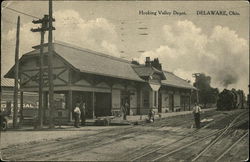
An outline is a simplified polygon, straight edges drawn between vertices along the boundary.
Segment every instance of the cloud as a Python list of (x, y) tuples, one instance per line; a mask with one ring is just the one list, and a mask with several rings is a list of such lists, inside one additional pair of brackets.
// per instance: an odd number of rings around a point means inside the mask
[(117, 40), (117, 34), (115, 30), (115, 26), (108, 21), (107, 19), (103, 18), (97, 18), (93, 20), (86, 20), (82, 19), (78, 12), (71, 10), (66, 10), (62, 11), (58, 11), (54, 13), (54, 16), (56, 20), (55, 25), (56, 29), (55, 34), (56, 40), (59, 40), (67, 42), (84, 47), (90, 49), (97, 51), (108, 53), (108, 54), (118, 56), (119, 53), (115, 44)]
[[(74, 44), (75, 45), (86, 48), (96, 51), (102, 52), (119, 57), (120, 56), (116, 46), (115, 42), (117, 42), (117, 34), (114, 25), (104, 18), (98, 18), (90, 20), (85, 20), (81, 17), (79, 13), (73, 10), (61, 10), (54, 12), (53, 16), (57, 20), (53, 24), (56, 29), (53, 33), (53, 37), (58, 40)], [(16, 29), (14, 28), (5, 33), (3, 33), (2, 38), (2, 66), (2, 75), (6, 74), (6, 73), (14, 63), (15, 48), (16, 36)], [(34, 25), (32, 22), (23, 24), (21, 21), (20, 34), (20, 56), (25, 53), (32, 50), (32, 46), (40, 44), (40, 33), (34, 33), (29, 30), (32, 28), (37, 28), (38, 26)], [(48, 36), (46, 32), (45, 39), (46, 43)]]
[(198, 72), (202, 72), (212, 77), (212, 85), (216, 87), (222, 88), (226, 87), (230, 88), (234, 87), (243, 89), (247, 92), (248, 78), (248, 41), (238, 36), (236, 32), (227, 27), (217, 26), (214, 27), (210, 35), (204, 34), (200, 28), (190, 21), (186, 20), (182, 21), (177, 21), (171, 25), (165, 25), (162, 29), (165, 40), (158, 48), (153, 50), (144, 52), (138, 59), (142, 63), (147, 55), (153, 58), (158, 57), (164, 68), (178, 74), (185, 79), (193, 80), (192, 73)]
[[(1, 53), (2, 53), (1, 58), (2, 56), (1, 69), (1, 74), (2, 76), (5, 75), (8, 70), (14, 65), (15, 52), (16, 44), (16, 28), (14, 28), (10, 30), (9, 29), (8, 33), (2, 33)], [(29, 22), (31, 23), (27, 23), (20, 26), (20, 30), (19, 53), (19, 57), (21, 57), (21, 55), (27, 52), (32, 50), (32, 46), (36, 45), (40, 43), (40, 34), (38, 33), (33, 33), (29, 30), (32, 28), (36, 28), (33, 23)]]

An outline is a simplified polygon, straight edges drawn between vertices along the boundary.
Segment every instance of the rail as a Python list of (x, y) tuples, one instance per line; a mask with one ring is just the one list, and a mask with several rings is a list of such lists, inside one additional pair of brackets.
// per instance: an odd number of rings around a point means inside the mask
[(224, 153), (220, 155), (215, 161), (216, 162), (217, 162), (227, 153), (234, 147), (235, 147), (236, 143), (237, 144), (242, 140), (248, 135), (248, 132), (246, 133), (245, 134), (240, 137), (242, 138), (240, 138), (234, 143), (226, 150), (223, 152)]
[(220, 138), (226, 134), (230, 128), (231, 128), (237, 123), (235, 123), (238, 118), (245, 114), (246, 113), (242, 113), (238, 115), (226, 128), (220, 135), (216, 137), (216, 139), (212, 141), (209, 145), (205, 147), (206, 148), (202, 150), (204, 151), (201, 151), (193, 160), (192, 158), (192, 162), (195, 161), (203, 154), (217, 142), (218, 142)]
[[(218, 130), (204, 137), (202, 137), (197, 140), (187, 144), (183, 146), (173, 150), (154, 159), (151, 161), (158, 161), (161, 159), (165, 158), (170, 155), (184, 149), (197, 143), (213, 136), (219, 134), (202, 152), (196, 157), (191, 161), (195, 161), (196, 160), (205, 152), (214, 144), (231, 128), (237, 124), (241, 123), (239, 122), (235, 123), (237, 119), (243, 115), (245, 114), (243, 113), (242, 113), (235, 117), (233, 121), (229, 123), (226, 127), (220, 130)], [(188, 136), (186, 136), (178, 140), (171, 143), (167, 146), (162, 146), (156, 149), (146, 153), (138, 157), (134, 158), (131, 160), (129, 161), (136, 161), (146, 156), (156, 152), (161, 149), (166, 148), (167, 148), (171, 145), (180, 141), (186, 138), (194, 135), (198, 133), (199, 131), (200, 130), (195, 130)], [(205, 129), (206, 127), (199, 129)]]

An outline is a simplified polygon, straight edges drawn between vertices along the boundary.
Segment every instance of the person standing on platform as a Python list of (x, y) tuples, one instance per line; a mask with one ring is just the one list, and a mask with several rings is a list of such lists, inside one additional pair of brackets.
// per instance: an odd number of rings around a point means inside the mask
[(122, 104), (121, 108), (123, 117), (123, 120), (126, 120), (126, 116), (127, 112), (125, 104)]
[(148, 116), (149, 120), (149, 122), (154, 122), (154, 118), (155, 112), (154, 113), (153, 109), (150, 109)]
[(86, 105), (84, 101), (83, 102), (81, 108), (81, 126), (85, 126), (86, 120)]
[(193, 108), (194, 120), (195, 120), (196, 128), (198, 128), (199, 130), (200, 126), (200, 118), (201, 108), (200, 107), (196, 102)]
[(79, 107), (79, 103), (77, 103), (74, 109), (74, 115), (75, 121), (74, 126), (77, 128), (79, 128), (79, 122), (81, 114), (80, 108)]
[(128, 113), (129, 109), (129, 104), (127, 99), (125, 102), (124, 108), (125, 106), (125, 119), (126, 121), (126, 117)]

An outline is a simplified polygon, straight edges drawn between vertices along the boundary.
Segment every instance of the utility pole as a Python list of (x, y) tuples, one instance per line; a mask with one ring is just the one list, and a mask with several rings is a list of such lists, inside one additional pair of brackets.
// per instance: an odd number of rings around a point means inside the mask
[(194, 77), (195, 77), (195, 81), (196, 83), (195, 87), (197, 88), (196, 93), (196, 102), (199, 103), (199, 91), (198, 93), (199, 89), (199, 85), (197, 85), (198, 83), (197, 84), (198, 78), (200, 75), (200, 73), (195, 73), (191, 75)]
[(43, 70), (44, 66), (43, 59), (44, 61), (43, 53), (44, 39), (45, 31), (48, 30), (48, 24), (49, 18), (48, 20), (48, 15), (44, 15), (43, 19), (35, 20), (32, 21), (32, 23), (37, 24), (42, 24), (42, 27), (40, 28), (35, 29), (31, 29), (32, 32), (40, 32), (41, 34), (40, 50), (40, 54), (39, 63), (40, 61), (39, 70), (39, 106), (38, 115), (39, 125), (38, 125), (41, 129), (43, 126), (43, 88), (44, 84), (43, 77), (44, 72)]
[(13, 128), (16, 128), (17, 126), (17, 122), (18, 106), (18, 86), (19, 70), (19, 44), (20, 28), (20, 16), (18, 16), (17, 25), (16, 40), (15, 57), (15, 78), (14, 95), (14, 102), (13, 119)]
[(52, 0), (49, 0), (49, 26), (48, 43), (48, 53), (49, 57), (48, 62), (48, 69), (49, 87), (49, 120), (49, 127), (52, 128), (54, 127), (54, 91), (53, 78), (54, 80), (53, 71), (53, 54), (52, 39), (53, 37), (52, 32), (53, 28), (52, 23), (53, 19), (52, 14)]

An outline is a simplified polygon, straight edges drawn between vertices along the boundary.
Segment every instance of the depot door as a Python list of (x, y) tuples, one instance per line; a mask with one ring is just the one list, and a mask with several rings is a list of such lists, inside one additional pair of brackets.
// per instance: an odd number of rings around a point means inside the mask
[(95, 104), (95, 116), (97, 117), (106, 116), (110, 116), (111, 114), (111, 94), (109, 93), (96, 93), (95, 96), (96, 101)]
[(127, 102), (129, 106), (128, 105), (127, 115), (130, 115), (130, 92), (128, 91), (121, 91), (121, 107), (123, 105), (124, 106), (126, 102)]
[(174, 111), (174, 98), (173, 94), (169, 94), (169, 107), (172, 112)]
[(159, 91), (158, 96), (158, 112), (161, 113), (162, 111), (162, 95)]

